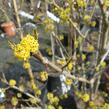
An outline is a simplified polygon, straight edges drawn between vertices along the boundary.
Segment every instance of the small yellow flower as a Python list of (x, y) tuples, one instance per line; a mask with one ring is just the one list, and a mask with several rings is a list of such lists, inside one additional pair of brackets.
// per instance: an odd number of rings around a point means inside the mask
[(84, 54), (82, 54), (82, 60), (84, 61), (86, 59), (86, 55)]
[(56, 108), (52, 105), (48, 105), (47, 109), (54, 109)]
[(30, 63), (28, 62), (24, 62), (23, 67), (26, 69), (30, 68)]
[(77, 91), (76, 93), (75, 91), (76, 96), (80, 98), (82, 97), (82, 94), (81, 93)]
[(90, 108), (91, 107), (95, 106), (94, 102), (92, 101), (90, 101), (89, 104)]
[(12, 105), (15, 106), (18, 104), (18, 99), (16, 97), (12, 97), (11, 102)]
[(108, 95), (108, 93), (104, 92), (102, 93), (104, 97), (107, 97)]
[(85, 102), (88, 102), (90, 98), (89, 94), (85, 94), (82, 96), (82, 100)]
[(60, 41), (64, 40), (64, 36), (63, 35), (59, 35), (59, 39)]
[(41, 81), (46, 81), (48, 78), (48, 73), (46, 71), (42, 71), (41, 73), (40, 71), (40, 77)]
[(51, 56), (52, 55), (52, 51), (51, 48), (47, 48), (46, 51), (48, 54), (49, 55)]
[(98, 109), (94, 102), (93, 101), (89, 101), (89, 105), (91, 109)]
[(71, 71), (73, 67), (73, 62), (70, 62), (67, 67), (68, 70)]
[(80, 43), (84, 40), (83, 39), (80, 35), (77, 40), (78, 40), (79, 44)]
[(58, 106), (58, 109), (63, 109), (62, 106)]
[(57, 63), (61, 65), (65, 65), (66, 62), (65, 59), (59, 59), (61, 60), (57, 60)]
[(96, 72), (98, 72), (100, 68), (98, 66), (96, 67), (95, 68)]
[(49, 18), (46, 18), (43, 23), (45, 26), (45, 31), (47, 32), (51, 32), (55, 29), (54, 22), (54, 21)]
[(68, 98), (68, 94), (66, 93), (62, 96), (66, 99)]
[(47, 98), (51, 104), (58, 105), (59, 101), (59, 98), (53, 95), (54, 94), (49, 92), (47, 95)]
[(109, 104), (107, 103), (105, 103), (102, 107), (102, 109), (109, 109)]
[(104, 0), (104, 6), (109, 7), (109, 0)]
[(50, 91), (47, 95), (48, 100), (50, 100), (54, 97), (53, 93), (50, 93)]
[(101, 62), (100, 64), (104, 69), (106, 66), (106, 62)]
[(91, 24), (92, 27), (95, 27), (96, 26), (96, 22), (94, 21), (92, 21)]
[(77, 0), (78, 6), (83, 8), (86, 7), (86, 1), (84, 0)]
[(35, 85), (37, 84), (32, 84), (32, 88), (33, 90), (37, 90), (39, 88)]
[(94, 46), (89, 44), (88, 46), (88, 50), (89, 52), (93, 52), (95, 50)]
[(35, 92), (35, 93), (37, 96), (41, 95), (41, 90), (39, 89), (38, 88)]
[(68, 21), (69, 14), (70, 12), (70, 8), (65, 8), (67, 9), (61, 9), (60, 13), (59, 14), (62, 21), (64, 23)]
[(56, 97), (54, 97), (49, 100), (51, 104), (58, 105), (59, 101), (59, 98), (55, 96)]
[(54, 99), (54, 103), (57, 104), (59, 103), (59, 98), (55, 96)]
[(73, 82), (72, 79), (68, 78), (66, 78), (65, 84), (70, 86), (72, 83)]
[(55, 6), (54, 11), (57, 12), (58, 10), (57, 6), (56, 8)]
[(9, 85), (12, 87), (16, 85), (16, 81), (13, 79), (12, 79), (9, 81)]
[(91, 18), (91, 16), (87, 15), (85, 15), (83, 19), (85, 20), (83, 21), (89, 21)]

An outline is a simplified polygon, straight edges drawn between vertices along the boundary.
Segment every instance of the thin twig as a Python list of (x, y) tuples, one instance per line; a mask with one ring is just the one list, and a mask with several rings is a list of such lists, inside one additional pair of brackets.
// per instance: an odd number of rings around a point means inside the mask
[(54, 38), (51, 33), (51, 42), (52, 54), (52, 62), (55, 63), (55, 43)]
[[(16, 16), (17, 23), (19, 28), (21, 28), (21, 24), (20, 19), (18, 14), (18, 10), (16, 0), (13, 0), (13, 4)], [(20, 37), (22, 40), (23, 37), (23, 33), (21, 29), (20, 31)]]
[[(17, 90), (22, 93), (23, 93), (29, 97), (35, 99), (39, 102), (42, 101), (40, 99), (35, 97), (29, 93), (28, 92), (24, 92), (23, 90), (16, 86), (12, 86), (14, 87), (10, 87)], [(8, 82), (4, 80), (5, 79), (0, 77), (0, 80), (7, 85), (10, 86)]]
[(53, 36), (58, 42), (61, 47), (67, 56), (68, 57), (70, 57), (66, 49), (61, 42), (54, 32), (52, 32)]
[[(56, 71), (57, 71), (57, 75), (58, 73), (62, 74), (63, 72), (67, 72), (63, 70), (59, 67), (51, 62), (46, 58), (44, 58), (40, 52), (36, 54), (34, 54), (36, 53), (32, 54), (36, 59), (40, 60), (43, 64), (48, 65), (48, 66)], [(77, 77), (73, 75), (66, 73), (65, 74), (65, 75), (75, 80), (82, 81), (80, 82), (85, 82), (90, 84), (90, 81), (86, 79), (81, 77)]]

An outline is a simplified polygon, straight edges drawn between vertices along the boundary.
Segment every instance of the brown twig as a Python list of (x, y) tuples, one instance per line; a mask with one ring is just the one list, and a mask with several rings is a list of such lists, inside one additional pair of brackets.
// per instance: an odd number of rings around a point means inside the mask
[[(37, 59), (40, 60), (43, 64), (48, 65), (48, 66), (58, 72), (57, 73), (57, 74), (60, 73), (61, 74), (65, 72), (67, 72), (63, 70), (59, 67), (53, 63), (48, 60), (48, 59), (43, 57), (43, 56), (40, 52), (36, 54), (35, 53), (31, 54)], [(90, 84), (90, 81), (86, 79), (81, 77), (77, 77), (73, 75), (65, 73), (66, 76), (71, 78), (75, 80), (82, 81), (80, 82), (85, 82)]]
[[(20, 19), (18, 14), (18, 10), (16, 0), (13, 0), (13, 4), (16, 16), (17, 23), (19, 28), (21, 28), (21, 24)], [(20, 34), (21, 40), (23, 38), (23, 34), (22, 30), (20, 30)]]
[(52, 35), (51, 33), (51, 42), (52, 54), (52, 62), (55, 63), (55, 41), (53, 36)]

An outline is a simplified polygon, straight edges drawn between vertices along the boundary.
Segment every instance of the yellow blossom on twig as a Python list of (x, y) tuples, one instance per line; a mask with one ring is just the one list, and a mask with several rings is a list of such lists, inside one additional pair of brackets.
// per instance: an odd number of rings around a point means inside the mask
[(16, 81), (13, 79), (12, 79), (9, 81), (9, 85), (12, 87), (16, 85)]
[(46, 81), (48, 78), (48, 73), (46, 71), (42, 71), (41, 73), (40, 71), (40, 77), (41, 81)]

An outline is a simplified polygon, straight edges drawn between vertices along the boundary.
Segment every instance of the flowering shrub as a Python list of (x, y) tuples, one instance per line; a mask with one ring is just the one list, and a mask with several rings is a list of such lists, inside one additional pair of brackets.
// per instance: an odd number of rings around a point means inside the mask
[[(43, 35), (52, 42), (50, 46), (45, 47), (45, 51), (48, 55), (43, 56), (40, 50), (43, 45), (37, 40), (41, 37), (38, 34), (38, 30), (36, 30), (36, 34), (32, 35), (32, 33), (30, 33), (25, 36), (21, 37), (20, 41), (16, 44), (9, 40), (9, 44), (12, 50), (15, 57), (19, 60), (23, 62), (23, 67), (28, 74), (29, 78), (25, 88), (23, 84), (19, 85), (16, 80), (12, 79), (7, 81), (4, 75), (0, 80), (11, 88), (16, 89), (19, 93), (11, 97), (11, 103), (14, 107), (21, 106), (19, 100), (25, 102), (31, 106), (36, 107), (39, 109), (66, 109), (61, 103), (61, 101), (68, 98), (71, 92), (78, 106), (80, 102), (83, 102), (85, 109), (109, 109), (109, 104), (104, 99), (109, 96), (109, 89), (107, 93), (104, 89), (104, 92), (99, 90), (100, 83), (104, 75), (109, 75), (104, 71), (108, 65), (105, 61), (109, 53), (109, 49), (105, 51), (105, 45), (107, 45), (107, 40), (108, 24), (106, 11), (107, 13), (109, 6), (109, 0), (104, 0), (103, 3), (99, 0), (63, 0), (63, 4), (61, 7), (61, 3), (58, 3), (54, 0), (50, 0), (46, 1), (40, 1), (45, 4), (47, 9), (43, 10), (42, 12), (44, 17), (36, 15), (38, 19), (34, 19), (34, 22), (41, 20), (40, 24), (44, 24), (42, 29), (46, 32), (49, 37)], [(55, 94), (55, 91), (51, 92), (48, 91), (45, 96), (47, 97), (45, 103), (41, 98), (43, 91), (36, 80), (39, 80), (42, 84), (46, 84), (49, 80), (49, 76), (59, 77), (60, 81), (61, 87), (59, 87), (61, 94)], [(32, 65), (30, 62), (30, 57), (33, 57), (40, 61), (45, 67), (45, 70), (39, 71), (37, 77), (32, 70)], [(60, 30), (60, 26), (66, 29), (67, 33), (67, 41), (63, 33), (64, 29)], [(23, 93), (28, 97), (27, 101), (23, 99)], [(5, 94), (7, 89), (4, 91), (1, 90), (0, 95)], [(97, 32), (97, 36), (91, 36), (93, 32)], [(101, 97), (103, 101), (101, 102), (99, 101), (98, 97)], [(45, 10), (51, 14), (49, 15), (45, 12), (43, 13)], [(4, 109), (4, 106), (0, 106), (0, 109)], [(64, 41), (68, 43), (65, 47)], [(94, 42), (90, 38), (94, 37)], [(99, 105), (95, 101), (98, 99)], [(100, 14), (96, 12), (100, 10)], [(99, 24), (95, 21), (98, 20)], [(41, 10), (43, 5), (40, 10)], [(81, 108), (82, 109), (82, 105)]]

